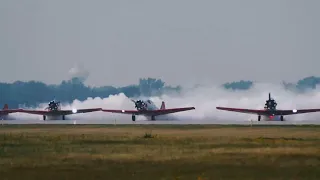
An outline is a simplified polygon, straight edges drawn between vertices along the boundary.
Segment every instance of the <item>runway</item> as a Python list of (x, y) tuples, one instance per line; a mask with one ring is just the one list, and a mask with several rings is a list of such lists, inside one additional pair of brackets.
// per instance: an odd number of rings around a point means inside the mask
[(91, 119), (93, 120), (87, 120), (83, 119), (79, 120), (49, 120), (47, 121), (30, 119), (22, 120), (21, 119), (17, 120), (0, 120), (1, 124), (178, 124), (207, 124), (228, 125), (232, 125), (230, 124), (239, 125), (294, 125), (320, 125), (320, 120), (302, 120), (296, 121), (298, 120), (292, 121), (253, 121), (237, 119), (238, 120), (216, 120), (212, 119), (196, 120), (187, 119), (181, 120), (165, 120), (153, 121), (139, 120), (134, 122), (129, 118), (122, 118), (124, 119), (104, 120), (100, 120), (102, 119), (97, 120)]

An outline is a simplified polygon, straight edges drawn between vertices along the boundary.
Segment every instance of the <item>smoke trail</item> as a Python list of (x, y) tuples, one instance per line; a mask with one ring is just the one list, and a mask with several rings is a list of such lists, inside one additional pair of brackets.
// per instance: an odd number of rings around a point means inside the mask
[[(318, 89), (312, 90), (303, 94), (298, 94), (290, 91), (286, 91), (281, 85), (277, 85), (264, 83), (258, 83), (248, 91), (236, 91), (226, 90), (218, 86), (196, 87), (198, 88), (184, 90), (180, 95), (170, 95), (166, 94), (160, 97), (152, 97), (150, 98), (159, 108), (162, 100), (166, 102), (166, 108), (173, 108), (189, 106), (195, 106), (196, 110), (182, 112), (170, 115), (170, 116), (182, 121), (199, 121), (205, 119), (212, 122), (225, 120), (237, 122), (248, 121), (251, 119), (255, 121), (257, 120), (257, 116), (233, 112), (221, 111), (217, 110), (215, 106), (225, 106), (230, 107), (262, 109), (268, 97), (269, 91), (278, 104), (278, 109), (291, 109), (314, 108), (320, 108), (320, 93)], [(82, 102), (75, 100), (70, 104), (62, 104), (62, 109), (83, 108), (94, 108), (99, 107), (107, 109), (135, 109), (133, 104), (128, 97), (121, 93), (117, 95), (112, 95), (107, 98), (89, 98)], [(129, 123), (132, 121), (130, 115), (123, 115), (101, 112), (94, 112), (92, 113), (78, 114), (67, 116), (66, 119), (74, 119), (88, 121), (93, 120), (112, 121), (115, 119), (125, 119)], [(287, 121), (294, 121), (315, 120), (319, 117), (320, 113), (311, 113), (309, 114), (305, 114), (289, 116), (285, 116)], [(42, 119), (42, 116), (21, 114), (14, 114), (15, 118)], [(44, 109), (46, 104), (43, 104), (36, 109)], [(144, 120), (144, 117), (138, 116), (138, 120)]]
[(75, 66), (73, 67), (68, 71), (69, 77), (70, 79), (74, 78), (78, 78), (78, 80), (82, 81), (80, 82), (85, 82), (89, 76), (90, 75), (89, 71), (85, 70), (82, 64), (75, 64), (77, 65), (73, 65)]

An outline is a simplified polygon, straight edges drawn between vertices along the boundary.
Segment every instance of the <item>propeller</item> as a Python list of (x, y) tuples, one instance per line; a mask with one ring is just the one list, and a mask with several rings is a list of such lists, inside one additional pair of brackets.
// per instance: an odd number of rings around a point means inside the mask
[(53, 101), (50, 101), (47, 108), (45, 109), (48, 109), (52, 111), (54, 110), (58, 110), (60, 105), (60, 104), (59, 100), (58, 102), (55, 102), (55, 100), (51, 100)]
[(139, 101), (135, 101), (135, 108), (137, 108), (139, 110), (145, 110), (147, 106), (142, 100), (137, 100)]
[(270, 93), (269, 95), (269, 99), (266, 101), (265, 108), (270, 109), (274, 109), (272, 110), (276, 109), (277, 104), (275, 100), (270, 97)]

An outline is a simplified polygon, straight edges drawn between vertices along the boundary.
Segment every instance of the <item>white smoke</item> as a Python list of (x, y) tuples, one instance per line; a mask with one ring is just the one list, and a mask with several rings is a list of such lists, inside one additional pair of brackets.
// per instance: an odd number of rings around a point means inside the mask
[[(178, 96), (170, 95), (164, 95), (160, 97), (154, 97), (150, 98), (159, 108), (162, 100), (166, 102), (166, 108), (175, 108), (189, 106), (193, 106), (197, 109), (194, 110), (177, 113), (170, 115), (182, 121), (190, 123), (195, 123), (206, 120), (208, 122), (213, 123), (217, 121), (240, 122), (247, 122), (251, 119), (257, 122), (257, 116), (233, 112), (221, 111), (216, 109), (217, 106), (223, 106), (239, 108), (245, 108), (262, 109), (268, 97), (268, 93), (270, 92), (272, 97), (278, 102), (278, 109), (285, 109), (320, 108), (320, 93), (319, 89), (311, 90), (309, 92), (302, 94), (298, 94), (290, 91), (286, 91), (281, 85), (258, 83), (253, 86), (250, 90), (244, 91), (236, 91), (226, 90), (220, 86), (213, 86), (199, 87), (186, 90)], [(98, 98), (89, 98), (83, 102), (75, 100), (70, 104), (62, 104), (62, 109), (98, 108), (111, 109), (130, 109), (135, 110), (134, 105), (128, 97), (121, 93), (117, 95), (112, 95), (104, 99)], [(103, 112), (91, 112), (93, 113), (78, 114), (67, 116), (68, 119), (74, 119), (81, 120), (88, 123), (93, 120), (100, 120), (101, 123), (108, 123), (112, 122), (116, 119), (121, 119), (128, 123), (131, 123), (131, 115), (122, 115)], [(310, 113), (308, 114), (285, 116), (286, 121), (294, 121), (317, 120), (320, 115), (320, 113)], [(16, 118), (42, 119), (42, 116), (37, 115), (13, 114)], [(144, 120), (145, 118), (140, 116), (137, 120)], [(43, 105), (36, 109), (44, 109), (44, 105)]]
[(86, 69), (82, 66), (84, 65), (78, 64), (77, 64), (69, 70), (68, 75), (69, 73), (69, 77), (70, 79), (75, 78), (77, 78), (83, 82), (89, 77), (89, 71), (85, 70)]

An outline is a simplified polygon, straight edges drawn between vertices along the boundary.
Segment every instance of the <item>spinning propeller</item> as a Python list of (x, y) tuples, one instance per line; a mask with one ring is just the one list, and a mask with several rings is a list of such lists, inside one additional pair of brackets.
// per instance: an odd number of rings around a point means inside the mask
[(45, 109), (49, 109), (51, 111), (55, 111), (59, 110), (60, 104), (60, 102), (56, 102), (53, 100), (54, 101), (50, 101), (47, 108)]
[(145, 103), (141, 100), (136, 101), (132, 100), (135, 104), (135, 108), (139, 110), (146, 110), (147, 108), (147, 104)]

